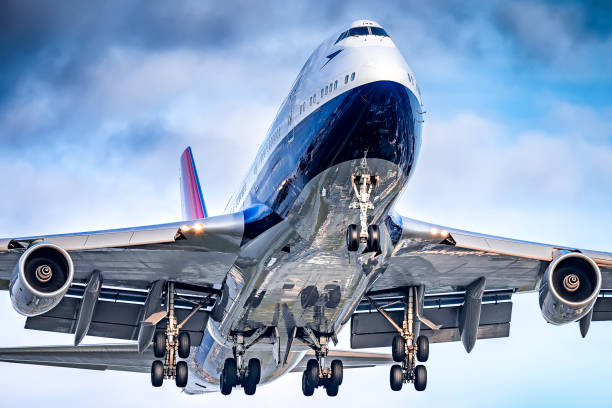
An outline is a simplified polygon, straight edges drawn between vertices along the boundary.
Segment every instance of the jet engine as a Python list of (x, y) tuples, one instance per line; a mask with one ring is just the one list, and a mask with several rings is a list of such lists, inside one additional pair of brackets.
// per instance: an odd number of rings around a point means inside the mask
[(558, 325), (576, 321), (588, 314), (594, 305), (601, 287), (602, 277), (598, 265), (590, 258), (578, 252), (565, 252), (553, 260), (545, 272), (539, 291), (539, 301), (542, 313), (547, 322)]
[(25, 316), (35, 316), (49, 311), (59, 303), (68, 290), (72, 282), (74, 273), (73, 263), (68, 253), (59, 246), (43, 241), (30, 246), (22, 255), (12, 274), (9, 290), (12, 303), (16, 311)]

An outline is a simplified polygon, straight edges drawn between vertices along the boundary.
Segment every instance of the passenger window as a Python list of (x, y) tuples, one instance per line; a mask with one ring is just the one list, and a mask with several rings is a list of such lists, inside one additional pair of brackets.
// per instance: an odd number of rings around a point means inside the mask
[(334, 90), (337, 89), (338, 82), (339, 81), (335, 80), (334, 85)]
[(323, 98), (324, 94), (324, 90), (322, 87), (321, 92), (321, 98)]
[(329, 87), (330, 91), (330, 93), (333, 89), (333, 83), (330, 83)]
[(326, 86), (325, 89), (325, 95), (329, 94), (328, 93), (328, 86)]
[(348, 73), (345, 77), (345, 79), (344, 83), (347, 84), (349, 80), (349, 76)]
[(355, 73), (354, 71), (351, 75), (351, 80), (352, 82), (355, 78)]

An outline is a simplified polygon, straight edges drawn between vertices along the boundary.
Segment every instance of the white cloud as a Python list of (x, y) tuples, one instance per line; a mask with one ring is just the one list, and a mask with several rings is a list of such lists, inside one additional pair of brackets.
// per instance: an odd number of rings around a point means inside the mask
[[(464, 111), (446, 120), (438, 118), (426, 120), (420, 161), (413, 179), (408, 185), (399, 206), (405, 215), (477, 231), (548, 242), (609, 250), (610, 241), (607, 232), (612, 226), (609, 211), (612, 206), (612, 147), (607, 143), (601, 143), (601, 123), (591, 128), (586, 121), (582, 130), (591, 134), (580, 141), (568, 134), (550, 133), (543, 130), (521, 129), (515, 132), (511, 131), (514, 126)], [(596, 115), (585, 108), (580, 108), (591, 115)]]

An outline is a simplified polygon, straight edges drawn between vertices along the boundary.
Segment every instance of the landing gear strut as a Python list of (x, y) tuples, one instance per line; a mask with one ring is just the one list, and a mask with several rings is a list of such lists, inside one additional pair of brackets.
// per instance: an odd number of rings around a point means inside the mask
[(367, 165), (367, 161), (365, 157), (361, 160), (360, 170), (351, 176), (351, 181), (355, 195), (356, 200), (349, 205), (349, 209), (359, 209), (360, 213), (360, 228), (354, 224), (349, 225), (347, 229), (347, 247), (349, 251), (357, 251), (360, 243), (366, 243), (366, 252), (373, 252), (380, 253), (380, 245), (379, 234), (377, 225), (368, 225), (368, 210), (374, 209), (374, 206), (370, 199), (373, 187), (380, 183), (379, 176), (370, 174)]
[(387, 319), (398, 332), (392, 342), (392, 356), (394, 361), (402, 364), (396, 364), (391, 367), (390, 372), (390, 386), (393, 391), (400, 391), (404, 383), (413, 383), (416, 390), (421, 391), (425, 390), (427, 383), (427, 371), (425, 365), (417, 365), (416, 362), (427, 362), (429, 355), (429, 341), (427, 337), (422, 335), (418, 336), (421, 321), (436, 330), (440, 327), (434, 325), (426, 319), (420, 316), (418, 312), (417, 289), (413, 287), (408, 289), (408, 296), (403, 299), (404, 307), (404, 315), (401, 328), (383, 309), (397, 303), (396, 301), (384, 306), (375, 306), (381, 315)]
[(304, 329), (311, 343), (312, 348), (314, 349), (316, 358), (308, 360), (307, 365), (302, 377), (302, 391), (305, 396), (312, 396), (316, 388), (320, 387), (324, 387), (328, 396), (336, 396), (343, 381), (343, 364), (341, 360), (332, 360), (330, 366), (326, 368), (326, 360), (328, 352), (328, 337), (324, 336), (317, 337), (311, 329)]
[(231, 394), (233, 387), (240, 385), (244, 388), (245, 395), (254, 395), (261, 378), (261, 364), (259, 359), (255, 358), (249, 359), (248, 364), (245, 365), (245, 356), (246, 350), (260, 338), (266, 330), (265, 326), (255, 331), (250, 337), (246, 338), (240, 334), (233, 335), (234, 344), (233, 351), (234, 356), (225, 360), (223, 369), (220, 378), (220, 390), (223, 395), (227, 395)]
[(174, 283), (169, 282), (167, 286), (166, 305), (166, 315), (167, 319), (166, 330), (162, 332), (156, 332), (153, 341), (153, 349), (155, 357), (159, 359), (164, 358), (164, 361), (156, 360), (152, 363), (151, 372), (151, 382), (154, 387), (160, 387), (163, 383), (164, 379), (174, 379), (177, 386), (183, 388), (187, 385), (188, 379), (188, 367), (186, 361), (178, 361), (178, 357), (185, 359), (189, 357), (191, 344), (190, 337), (188, 332), (180, 331), (183, 326), (202, 306), (201, 304), (196, 305), (188, 316), (179, 324), (175, 312), (175, 290)]

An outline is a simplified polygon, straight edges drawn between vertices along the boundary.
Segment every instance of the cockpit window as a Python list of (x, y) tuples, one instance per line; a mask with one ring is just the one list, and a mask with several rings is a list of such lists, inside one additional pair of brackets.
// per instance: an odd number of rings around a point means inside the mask
[(389, 36), (386, 31), (382, 28), (378, 27), (370, 27), (372, 35), (387, 37), (389, 37)]
[(344, 37), (345, 39), (348, 33), (348, 31), (346, 31), (342, 33), (338, 38), (335, 43), (337, 43), (344, 39)]
[(355, 27), (348, 30), (348, 36), (352, 36), (369, 35), (370, 33), (368, 27)]
[(374, 35), (378, 36), (389, 37), (387, 33), (383, 28), (377, 27), (354, 27), (342, 33), (338, 38), (335, 43), (335, 44), (339, 42), (348, 37), (354, 36), (369, 35)]

